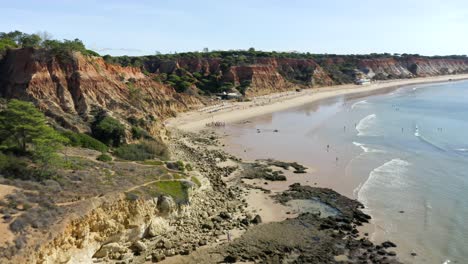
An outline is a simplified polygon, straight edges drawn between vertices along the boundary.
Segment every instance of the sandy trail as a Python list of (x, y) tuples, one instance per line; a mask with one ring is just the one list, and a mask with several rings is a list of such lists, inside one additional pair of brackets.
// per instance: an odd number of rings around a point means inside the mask
[[(0, 221), (0, 246), (4, 245), (8, 242), (12, 242), (15, 236), (14, 235), (9, 228), (9, 223), (5, 222), (2, 218)], [(17, 188), (13, 187), (14, 186), (4, 185), (0, 184), (0, 200), (2, 200), (8, 195), (14, 192)], [(0, 214), (0, 218), (1, 216), (3, 219), (4, 214)]]
[(262, 115), (279, 111), (316, 101), (337, 96), (363, 93), (411, 85), (444, 82), (451, 80), (459, 80), (468, 79), (468, 74), (460, 74), (458, 75), (448, 75), (432, 77), (393, 80), (376, 82), (369, 85), (359, 85), (349, 84), (318, 88), (306, 89), (299, 92), (285, 92), (272, 94), (264, 96), (255, 97), (249, 102), (225, 102), (218, 105), (205, 107), (198, 110), (181, 114), (176, 118), (170, 119), (166, 121), (166, 125), (188, 131), (194, 131), (202, 129), (208, 124), (214, 122), (218, 122), (231, 123)]

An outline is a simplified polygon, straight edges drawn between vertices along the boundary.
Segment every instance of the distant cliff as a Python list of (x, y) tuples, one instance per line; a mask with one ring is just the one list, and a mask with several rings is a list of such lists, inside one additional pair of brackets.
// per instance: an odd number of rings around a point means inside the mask
[(136, 57), (115, 57), (103, 56), (108, 62), (124, 65), (133, 65), (139, 67), (145, 72), (157, 74), (162, 82), (173, 87), (179, 92), (193, 91), (194, 87), (203, 94), (221, 92), (235, 89), (248, 96), (260, 95), (287, 90), (297, 87), (313, 87), (352, 83), (358, 78), (365, 78), (380, 80), (421, 77), (468, 72), (468, 58), (461, 56), (429, 57), (405, 54), (401, 55), (380, 54), (362, 55), (327, 55), (247, 51), (215, 51), (207, 53), (189, 53)]

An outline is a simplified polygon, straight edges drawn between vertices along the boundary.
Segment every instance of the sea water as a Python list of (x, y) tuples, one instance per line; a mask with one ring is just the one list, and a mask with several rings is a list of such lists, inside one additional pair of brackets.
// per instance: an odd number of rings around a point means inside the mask
[(468, 82), (462, 81), (402, 88), (389, 93), (361, 98), (349, 97), (339, 97), (251, 119), (247, 122), (235, 124), (226, 128), (231, 146), (236, 146), (239, 155), (249, 159), (262, 158), (273, 158), (296, 161), (315, 168), (312, 175), (319, 186), (330, 187), (345, 195), (359, 200), (366, 206), (365, 211), (372, 216), (375, 229), (370, 236), (375, 241), (391, 240), (398, 244), (397, 250), (402, 261), (409, 263), (468, 263)]

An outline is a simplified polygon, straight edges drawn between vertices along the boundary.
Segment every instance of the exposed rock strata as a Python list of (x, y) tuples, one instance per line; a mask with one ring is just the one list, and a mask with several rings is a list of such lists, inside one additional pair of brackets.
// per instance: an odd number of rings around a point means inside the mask
[[(178, 94), (170, 87), (163, 85), (142, 73), (141, 69), (130, 67), (126, 67), (105, 63), (102, 58), (85, 56), (75, 53), (69, 57), (63, 58), (50, 54), (42, 50), (28, 49), (9, 50), (0, 62), (0, 96), (7, 98), (17, 98), (35, 102), (47, 115), (52, 117), (62, 126), (76, 130), (86, 131), (90, 121), (97, 111), (102, 109), (125, 122), (128, 117), (142, 118), (146, 120), (154, 120), (176, 115), (177, 112), (185, 111), (191, 107), (200, 104), (199, 99), (183, 94)], [(156, 132), (156, 128), (150, 125), (146, 128), (151, 132)]]

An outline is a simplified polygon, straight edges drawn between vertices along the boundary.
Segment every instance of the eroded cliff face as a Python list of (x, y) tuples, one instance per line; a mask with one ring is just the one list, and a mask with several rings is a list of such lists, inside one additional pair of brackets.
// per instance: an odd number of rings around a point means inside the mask
[(144, 67), (147, 70), (159, 74), (200, 74), (205, 77), (216, 75), (220, 83), (227, 82), (231, 83), (236, 87), (243, 86), (247, 87), (245, 94), (247, 96), (254, 96), (290, 90), (299, 86), (304, 87), (322, 86), (333, 85), (333, 81), (321, 67), (317, 63), (310, 59), (269, 58), (258, 58), (250, 63), (243, 63), (240, 65), (230, 65), (219, 58), (180, 58), (176, 60), (151, 60), (147, 61)]
[[(146, 200), (129, 200), (122, 194), (111, 197), (96, 198), (90, 203), (84, 204), (72, 214), (49, 231), (46, 236), (36, 236), (33, 241), (30, 241), (27, 248), (23, 249), (22, 254), (17, 254), (11, 260), (2, 259), (9, 263), (42, 263), (46, 264), (61, 263), (92, 263), (94, 258), (106, 258), (113, 254), (119, 254), (123, 255), (130, 252), (128, 248), (144, 237), (154, 237), (168, 232), (171, 228), (169, 223), (171, 218), (189, 213), (190, 208), (186, 207), (178, 209), (173, 201), (162, 208), (157, 198)], [(82, 216), (78, 215), (81, 210)]]
[(468, 59), (433, 59), (425, 58), (411, 57), (406, 59), (397, 59), (392, 58), (376, 59), (366, 59), (359, 62), (358, 67), (361, 71), (367, 74), (371, 79), (379, 76), (391, 79), (400, 78), (425, 77), (448, 74), (468, 73)]
[[(164, 85), (143, 74), (139, 68), (127, 67), (105, 63), (102, 58), (84, 56), (78, 53), (71, 54), (66, 57), (52, 55), (43, 50), (27, 49), (8, 50), (0, 64), (0, 96), (7, 98), (17, 98), (35, 102), (41, 110), (52, 117), (64, 127), (82, 131), (88, 130), (88, 124), (95, 112), (101, 109), (124, 121), (129, 117), (149, 119), (160, 119), (176, 115), (177, 112), (185, 111), (201, 103), (196, 97), (176, 93), (173, 88)], [(151, 131), (151, 127), (146, 128)]]
[(305, 88), (327, 86), (339, 84), (352, 83), (358, 76), (379, 80), (421, 77), (449, 74), (468, 73), (468, 59), (462, 57), (454, 58), (448, 58), (409, 56), (374, 57), (370, 56), (338, 56), (322, 57), (317, 60), (310, 58), (255, 57), (246, 57), (242, 55), (232, 56), (228, 58), (193, 57), (181, 55), (173, 59), (160, 59), (156, 57), (146, 57), (142, 68), (156, 74), (160, 74), (196, 77), (193, 81), (194, 85), (202, 90), (206, 89), (202, 79), (215, 77), (218, 88), (229, 82), (235, 88), (245, 91), (245, 96), (254, 96), (300, 88)]

